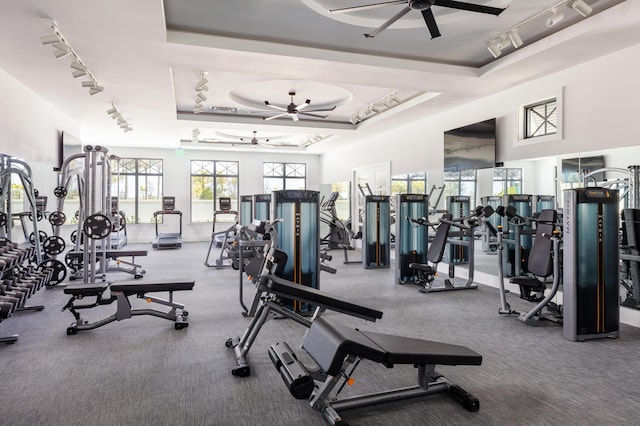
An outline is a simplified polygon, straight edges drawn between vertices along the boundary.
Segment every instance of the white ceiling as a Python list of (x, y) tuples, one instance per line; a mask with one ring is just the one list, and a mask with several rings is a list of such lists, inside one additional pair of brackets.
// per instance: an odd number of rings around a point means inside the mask
[[(259, 138), (286, 145), (310, 144), (305, 152), (316, 154), (446, 110), (527, 81), (640, 42), (640, 1), (584, 0), (593, 7), (593, 13), (585, 19), (563, 3), (564, 20), (551, 28), (544, 25), (545, 15), (519, 28), (525, 45), (516, 50), (510, 45), (497, 60), (486, 50), (488, 41), (556, 4), (560, 0), (469, 0), (473, 3), (507, 8), (499, 17), (435, 6), (431, 6), (442, 36), (431, 40), (420, 12), (413, 10), (375, 38), (363, 37), (403, 7), (397, 5), (340, 15), (330, 14), (324, 8), (361, 5), (380, 1), (366, 0), (76, 0), (3, 0), (0, 21), (0, 67), (83, 126), (80, 137), (87, 143), (115, 146), (171, 147), (215, 147), (228, 150), (255, 149), (234, 144), (191, 143), (196, 128), (200, 141), (240, 142), (240, 138), (250, 141), (255, 130)], [(49, 33), (52, 21), (105, 90), (91, 97), (71, 75), (70, 58), (55, 59), (50, 46), (41, 45), (39, 37)], [(310, 99), (309, 110), (336, 107), (325, 119), (306, 117), (296, 122), (288, 118), (264, 121), (265, 101), (284, 107), (290, 102), (289, 91), (296, 91), (294, 102), (299, 105)], [(193, 114), (195, 87), (203, 72), (207, 72), (206, 113)], [(135, 130), (124, 134), (107, 113), (113, 101)], [(382, 107), (380, 114), (355, 125), (350, 121), (354, 114), (372, 107)], [(384, 107), (380, 101), (393, 96), (399, 101)]]

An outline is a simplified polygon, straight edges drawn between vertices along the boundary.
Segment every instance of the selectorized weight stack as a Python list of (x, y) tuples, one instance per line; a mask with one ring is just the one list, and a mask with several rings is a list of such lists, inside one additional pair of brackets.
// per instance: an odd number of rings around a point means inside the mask
[[(277, 233), (277, 248), (286, 253), (288, 258), (281, 277), (290, 281), (318, 289), (319, 285), (320, 258), (319, 254), (319, 195), (318, 191), (296, 190), (283, 190), (273, 192), (271, 200), (273, 204), (273, 217), (279, 220), (275, 225)], [(314, 307), (299, 301), (286, 301), (284, 305), (297, 312), (313, 311)]]
[(240, 224), (243, 226), (247, 226), (251, 224), (253, 220), (253, 196), (249, 195), (240, 195)]
[(253, 196), (254, 204), (253, 203), (254, 211), (254, 215), (253, 219), (261, 221), (267, 221), (271, 220), (270, 211), (271, 213), (271, 201), (272, 197), (271, 194), (257, 194)]
[[(530, 224), (525, 221), (517, 224), (509, 220), (507, 216), (502, 217), (502, 225), (508, 238), (503, 239), (503, 243), (506, 243), (506, 250), (503, 251), (503, 272), (505, 276), (520, 276), (527, 271), (523, 269), (523, 259), (527, 259), (530, 250), (532, 246), (532, 229)], [(503, 204), (506, 207), (514, 207), (516, 215), (522, 218), (532, 218), (532, 195), (522, 194), (510, 194), (504, 195)]]
[(381, 268), (390, 268), (390, 197), (381, 195), (366, 195), (365, 197), (363, 231), (363, 247), (362, 251), (363, 265), (366, 269)]
[(422, 264), (427, 263), (428, 233), (428, 227), (424, 226), (413, 226), (408, 218), (418, 219), (428, 217), (429, 210), (428, 199), (427, 195), (421, 194), (398, 194), (396, 201), (396, 211), (395, 234), (397, 238), (395, 246), (395, 280), (396, 284), (400, 284), (417, 281), (418, 277), (414, 270), (408, 267), (412, 263), (418, 263)]
[[(447, 202), (448, 210), (451, 215), (453, 220), (469, 216), (470, 212), (470, 196), (447, 196)], [(464, 264), (469, 262), (469, 250), (468, 246), (452, 244), (449, 244), (449, 265)], [(450, 239), (468, 240), (468, 237), (457, 235), (453, 235), (460, 232), (453, 231), (449, 233)]]
[(606, 337), (619, 337), (619, 296), (618, 269), (619, 265), (618, 208), (618, 191), (591, 187), (567, 190), (564, 193), (563, 237), (563, 333), (565, 338), (576, 341)]

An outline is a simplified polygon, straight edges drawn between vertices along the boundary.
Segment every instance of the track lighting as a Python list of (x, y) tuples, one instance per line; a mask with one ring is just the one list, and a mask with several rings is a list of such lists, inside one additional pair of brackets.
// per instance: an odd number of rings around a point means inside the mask
[(55, 33), (54, 34), (41, 36), (40, 40), (43, 45), (47, 45), (56, 43), (60, 43), (62, 40), (59, 34)]
[(107, 110), (107, 114), (110, 115), (114, 115), (119, 112), (118, 111), (114, 104), (112, 102), (112, 106), (111, 108)]
[(557, 9), (552, 9), (551, 14), (545, 21), (546, 26), (551, 27), (555, 25), (564, 19), (564, 14), (560, 12), (557, 11)]
[(196, 90), (208, 90), (208, 86), (206, 89), (204, 88), (207, 84), (208, 83), (208, 79), (206, 78), (207, 72), (202, 72), (201, 74), (201, 78), (196, 85)]
[(530, 17), (501, 33), (487, 43), (487, 48), (494, 58), (498, 58), (502, 54), (502, 50), (511, 44), (516, 49), (524, 44), (519, 32), (519, 29), (534, 22), (542, 20), (546, 26), (552, 27), (561, 22), (565, 18), (560, 8), (565, 8), (569, 7), (582, 16), (586, 17), (592, 13), (592, 7), (583, 0), (561, 0), (555, 4)]
[(90, 89), (89, 91), (90, 95), (94, 95), (103, 92), (104, 88), (102, 86), (96, 85)]
[(513, 30), (509, 32), (508, 37), (512, 44), (514, 48), (518, 48), (523, 45), (523, 41), (520, 36), (519, 33), (518, 29), (513, 29)]
[(93, 88), (96, 84), (95, 80), (91, 79), (91, 80), (81, 82), (81, 86), (84, 87), (89, 88)]
[(78, 78), (87, 75), (86, 72), (82, 71), (73, 71), (72, 74), (73, 77), (76, 78)]
[(575, 11), (581, 15), (581, 16), (586, 17), (592, 13), (592, 7), (586, 3), (582, 0), (576, 0), (572, 2), (571, 6)]
[(193, 110), (194, 115), (199, 113), (204, 112), (205, 108), (203, 102), (207, 100), (207, 96), (205, 94), (209, 89), (208, 85), (208, 80), (206, 77), (208, 73), (206, 72), (200, 72), (200, 80), (196, 83), (195, 88), (195, 95), (196, 93)]
[(207, 100), (207, 96), (202, 93), (203, 92), (198, 92), (197, 94), (197, 98), (202, 99), (200, 100), (205, 101)]
[[(122, 114), (118, 109), (116, 105), (111, 101), (111, 107), (106, 111), (109, 116), (116, 121), (116, 123), (125, 133), (133, 130), (133, 129), (128, 121)], [(97, 86), (89, 91), (102, 91), (102, 86)]]

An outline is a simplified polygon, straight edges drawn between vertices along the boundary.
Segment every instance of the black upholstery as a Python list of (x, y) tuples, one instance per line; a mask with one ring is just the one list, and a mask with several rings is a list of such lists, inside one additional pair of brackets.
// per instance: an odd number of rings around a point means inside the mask
[(81, 296), (85, 297), (92, 296), (96, 296), (100, 295), (106, 291), (108, 284), (104, 283), (88, 283), (90, 284), (85, 284), (69, 285), (64, 288), (64, 293), (69, 294), (75, 296)]
[[(427, 260), (433, 263), (439, 263), (442, 259), (445, 248), (447, 241), (448, 235), (450, 228), (450, 223), (446, 222), (441, 222), (437, 228), (433, 239), (431, 243), (427, 252)], [(452, 215), (447, 213), (442, 215), (442, 219), (449, 221), (452, 219)]]
[(510, 282), (520, 285), (521, 298), (532, 299), (530, 294), (531, 290), (540, 292), (545, 290), (545, 282), (540, 280), (549, 277), (553, 272), (552, 246), (552, 242), (549, 238), (545, 238), (542, 234), (551, 235), (553, 231), (555, 222), (557, 222), (557, 214), (555, 210), (547, 209), (540, 212), (537, 223), (535, 238), (530, 252), (528, 258), (528, 270), (534, 277), (525, 276), (512, 278)]
[(297, 284), (274, 275), (270, 275), (267, 285), (271, 292), (279, 296), (293, 299), (319, 306), (328, 308), (335, 311), (351, 315), (373, 320), (381, 318), (383, 314), (381, 311), (362, 305), (357, 304), (341, 299), (335, 297), (308, 286)]
[(157, 280), (150, 283), (135, 281), (128, 281), (113, 283), (110, 288), (112, 292), (122, 292), (126, 295), (141, 294), (155, 292), (192, 290), (196, 281)]
[(330, 323), (323, 318), (317, 318), (305, 336), (302, 346), (309, 354), (323, 371), (333, 376), (339, 373), (343, 362), (347, 355), (353, 355), (381, 363), (390, 368), (395, 364), (434, 365), (438, 364), (447, 365), (480, 365), (482, 361), (482, 356), (469, 348), (462, 346), (407, 337), (364, 331)]
[[(147, 256), (148, 252), (145, 250), (118, 250), (114, 251), (108, 250), (106, 252), (106, 257), (109, 259), (117, 259), (120, 257), (140, 257)], [(95, 256), (99, 258), (103, 256), (103, 251), (97, 251)]]

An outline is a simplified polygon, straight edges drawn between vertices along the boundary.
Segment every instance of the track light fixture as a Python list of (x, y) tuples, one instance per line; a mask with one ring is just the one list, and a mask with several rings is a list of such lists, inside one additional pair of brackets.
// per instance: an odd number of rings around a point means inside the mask
[[(52, 33), (41, 36), (40, 40), (43, 45), (49, 45), (53, 47), (53, 53), (55, 57), (59, 59), (68, 56), (73, 58), (70, 64), (73, 78), (87, 77), (87, 79), (81, 82), (81, 86), (88, 89), (90, 95), (93, 96), (104, 92), (104, 87), (100, 85), (95, 77), (90, 71), (87, 66), (60, 32), (55, 22), (51, 22), (49, 26)], [(115, 104), (111, 101), (111, 108), (107, 109), (107, 113), (112, 119), (117, 120), (120, 127), (125, 133), (133, 130), (129, 122), (124, 117)]]
[(571, 6), (573, 9), (583, 17), (586, 17), (592, 13), (592, 7), (586, 3), (582, 0), (574, 0), (576, 1), (572, 1)]
[(397, 89), (386, 95), (386, 96), (375, 101), (358, 111), (357, 111), (351, 116), (349, 121), (354, 125), (358, 124), (374, 116), (389, 110), (401, 104), (402, 102), (397, 96)]
[(524, 42), (521, 37), (519, 30), (523, 27), (530, 24), (535, 21), (543, 20), (544, 24), (549, 27), (555, 26), (565, 18), (561, 8), (570, 8), (585, 18), (592, 13), (592, 7), (583, 0), (562, 0), (508, 29), (487, 42), (487, 49), (495, 59), (502, 55), (502, 50), (511, 45), (516, 49), (522, 46)]
[(207, 77), (208, 73), (204, 71), (200, 73), (200, 80), (196, 83), (195, 90), (195, 98), (193, 110), (193, 113), (196, 114), (204, 112), (205, 108), (203, 102), (207, 100), (207, 97), (205, 93), (209, 90)]

